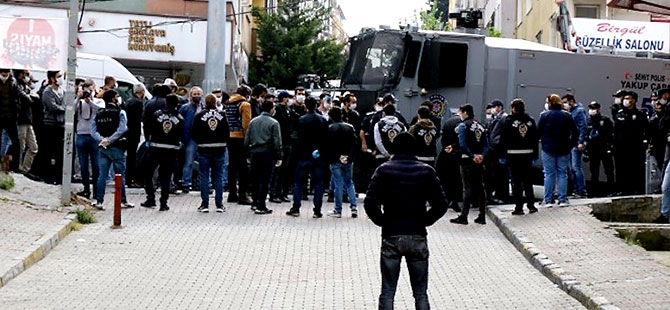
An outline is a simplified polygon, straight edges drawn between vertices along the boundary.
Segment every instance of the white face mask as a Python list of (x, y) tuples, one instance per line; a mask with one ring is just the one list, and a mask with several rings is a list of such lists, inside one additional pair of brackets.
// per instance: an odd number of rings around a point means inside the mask
[(590, 111), (589, 109), (589, 114), (590, 116), (594, 116), (597, 115), (597, 110), (595, 110), (591, 109)]
[(663, 105), (667, 104), (667, 100), (665, 99), (660, 99), (659, 102)]
[(64, 81), (63, 77), (60, 77), (56, 79), (56, 85), (61, 86), (64, 84)]
[(550, 108), (549, 104), (547, 103), (546, 102), (544, 106), (545, 110), (549, 110)]
[(216, 103), (217, 105), (221, 105), (222, 103), (222, 98), (218, 97), (216, 99)]
[(330, 110), (331, 108), (331, 104), (327, 103), (324, 103), (324, 106), (325, 110)]
[(491, 114), (486, 114), (486, 119), (490, 119), (489, 120), (493, 118), (493, 115)]
[(620, 98), (615, 98), (614, 101), (615, 104), (620, 104), (622, 103), (622, 99)]
[(29, 83), (31, 79), (30, 80), (30, 76), (25, 76), (23, 79), (24, 83)]
[(631, 104), (630, 100), (626, 99), (624, 99), (623, 102), (624, 107), (628, 108), (629, 106), (630, 108)]
[(351, 104), (350, 107), (351, 110), (355, 110), (357, 108), (357, 104)]
[(567, 111), (568, 111), (572, 108), (571, 107), (569, 103), (564, 103), (563, 105), (563, 109)]
[(374, 108), (375, 111), (378, 112), (383, 110), (383, 107), (379, 106), (380, 105), (375, 105)]
[(9, 78), (9, 76), (6, 76), (0, 75), (0, 79), (2, 82), (6, 82)]
[(465, 119), (465, 117), (461, 114), (458, 115), (461, 121), (464, 121)]
[(305, 96), (303, 95), (300, 95), (296, 96), (296, 101), (299, 103), (303, 103), (305, 100)]
[(118, 106), (122, 105), (123, 101), (122, 97), (118, 96), (120, 97), (117, 97), (117, 105), (120, 105)]

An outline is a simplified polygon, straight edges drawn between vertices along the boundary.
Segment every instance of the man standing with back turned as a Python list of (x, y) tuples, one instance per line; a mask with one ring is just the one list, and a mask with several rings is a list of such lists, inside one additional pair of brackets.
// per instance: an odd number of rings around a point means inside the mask
[[(394, 154), (389, 161), (381, 165), (374, 173), (365, 198), (364, 205), (368, 217), (377, 225), (382, 227), (381, 265), (382, 281), (382, 290), (379, 300), (379, 309), (393, 309), (393, 303), (400, 272), (401, 258), (405, 257), (410, 276), (416, 309), (430, 309), (427, 293), (428, 277), (428, 258), (429, 254), (426, 236), (426, 227), (432, 225), (447, 212), (447, 203), (440, 183), (433, 168), (418, 161), (413, 154), (415, 147), (415, 140), (410, 133), (400, 133), (394, 140), (392, 146)], [(430, 203), (431, 209), (426, 208), (426, 201)]]

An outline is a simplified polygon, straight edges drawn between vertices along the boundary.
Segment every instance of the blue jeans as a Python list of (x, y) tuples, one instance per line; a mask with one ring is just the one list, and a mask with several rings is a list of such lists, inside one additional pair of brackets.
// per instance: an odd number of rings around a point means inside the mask
[(314, 213), (321, 213), (321, 209), (323, 197), (323, 173), (322, 158), (316, 159), (302, 159), (298, 161), (295, 174), (293, 196), (293, 210), (300, 210), (303, 190), (307, 190), (302, 187), (307, 183), (304, 181), (309, 173), (311, 176), (311, 181), (314, 185)]
[(335, 211), (341, 214), (343, 201), (343, 190), (346, 190), (351, 205), (351, 209), (355, 209), (357, 204), (355, 193), (355, 190), (352, 178), (353, 172), (353, 164), (351, 163), (346, 164), (338, 163), (334, 163), (330, 165), (331, 179), (334, 186)]
[(662, 185), (662, 194), (661, 209), (661, 213), (662, 215), (667, 217), (669, 216), (670, 206), (670, 164), (668, 165), (667, 165), (665, 169), (664, 174)]
[(568, 171), (570, 160), (570, 154), (560, 155), (553, 155), (543, 151), (542, 153), (542, 157), (544, 172), (544, 200), (547, 204), (553, 202), (554, 187), (558, 186), (558, 202), (567, 202)]
[(584, 175), (584, 171), (583, 167), (582, 162), (583, 153), (578, 151), (577, 147), (574, 147), (571, 152), (571, 159), (570, 170), (573, 171), (574, 175), (573, 183), (574, 187), (574, 194), (586, 195), (586, 188)]
[[(98, 143), (88, 134), (77, 134), (76, 139), (76, 143), (77, 153), (81, 171), (82, 182), (84, 186), (85, 191), (90, 191), (90, 182), (91, 174), (89, 171), (89, 162), (91, 167), (93, 181), (97, 182), (99, 173), (98, 160)], [(97, 192), (97, 184), (94, 188), (94, 192)]]
[(224, 156), (222, 168), (222, 174), (223, 172), (222, 179), (222, 183), (224, 187), (227, 186), (228, 182), (228, 175), (229, 157), (227, 148), (224, 152)]
[(126, 203), (125, 182), (125, 154), (123, 150), (117, 147), (113, 147), (109, 148), (99, 148), (99, 175), (97, 181), (97, 200), (99, 203), (103, 203), (104, 199), (107, 177), (108, 176), (110, 167), (113, 167), (114, 173), (117, 174), (121, 174), (121, 189), (122, 201)]
[(7, 154), (10, 144), (11, 146), (11, 142), (9, 136), (9, 135), (6, 130), (0, 130), (2, 133), (0, 144), (2, 146), (0, 149), (0, 156), (4, 156)]
[(192, 173), (193, 165), (195, 158), (197, 150), (197, 144), (192, 140), (185, 143), (184, 152), (185, 152), (184, 157), (184, 165), (182, 173), (182, 186), (186, 187), (187, 186), (191, 186), (192, 182)]
[(223, 206), (223, 173), (224, 153), (204, 153), (199, 155), (200, 195), (201, 193), (202, 206), (209, 207), (209, 190), (210, 170), (211, 170), (215, 193), (215, 205), (218, 207)]

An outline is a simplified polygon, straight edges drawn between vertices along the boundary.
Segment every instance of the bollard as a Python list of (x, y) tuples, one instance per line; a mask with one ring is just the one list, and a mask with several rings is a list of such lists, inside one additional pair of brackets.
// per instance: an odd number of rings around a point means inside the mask
[(115, 174), (115, 181), (114, 204), (114, 209), (113, 228), (120, 228), (121, 226), (121, 195), (122, 187), (121, 189), (122, 183), (121, 174)]

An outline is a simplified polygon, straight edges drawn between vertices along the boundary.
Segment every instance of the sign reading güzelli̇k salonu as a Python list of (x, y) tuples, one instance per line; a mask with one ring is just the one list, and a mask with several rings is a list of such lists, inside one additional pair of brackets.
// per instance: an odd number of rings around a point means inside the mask
[(575, 34), (572, 38), (574, 45), (579, 48), (612, 48), (618, 51), (625, 51), (661, 53), (670, 53), (670, 23), (640, 22), (630, 21), (574, 18), (573, 23)]

